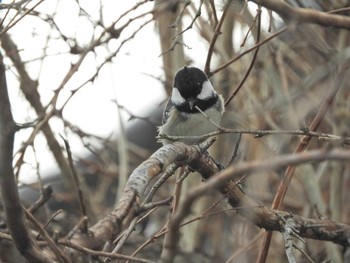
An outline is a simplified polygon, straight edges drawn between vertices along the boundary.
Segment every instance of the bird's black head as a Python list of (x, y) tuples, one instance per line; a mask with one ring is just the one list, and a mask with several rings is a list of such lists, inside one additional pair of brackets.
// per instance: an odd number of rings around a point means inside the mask
[(208, 79), (204, 72), (201, 70), (195, 67), (186, 67), (185, 65), (185, 67), (179, 70), (176, 74), (174, 81), (174, 87), (176, 87), (184, 99), (196, 98), (196, 97), (201, 91), (203, 87), (203, 81), (204, 83)]

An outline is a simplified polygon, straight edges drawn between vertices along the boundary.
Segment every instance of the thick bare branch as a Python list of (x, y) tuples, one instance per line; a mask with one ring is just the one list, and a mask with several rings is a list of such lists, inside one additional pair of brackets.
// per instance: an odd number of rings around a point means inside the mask
[(89, 229), (89, 234), (84, 235), (82, 233), (74, 235), (72, 242), (76, 243), (88, 248), (97, 249), (101, 248), (106, 241), (115, 239), (126, 223), (122, 221), (131, 213), (136, 213), (132, 209), (134, 205), (138, 205), (141, 203), (139, 198), (141, 197), (150, 180), (166, 170), (167, 167), (173, 163), (180, 165), (191, 162), (200, 157), (202, 152), (213, 142), (209, 141), (202, 144), (200, 147), (196, 146), (189, 146), (182, 143), (175, 143), (164, 146), (157, 151), (150, 157), (135, 169), (131, 174), (125, 187), (122, 195), (115, 209), (106, 217), (101, 220)]
[[(337, 80), (334, 84), (325, 98), (317, 114), (310, 125), (310, 131), (314, 132), (318, 130), (319, 127), (324, 119), (326, 114), (330, 108), (337, 94), (341, 88), (349, 68), (349, 60), (347, 60), (342, 66), (337, 76)], [(284, 197), (286, 193), (295, 171), (296, 167), (290, 164), (286, 169), (283, 177), (273, 201), (272, 208), (275, 209), (279, 209), (283, 201)], [(272, 232), (267, 232), (264, 237), (262, 245), (258, 258), (258, 262), (263, 263), (266, 261), (267, 255), (269, 248), (272, 236)], [(295, 150), (295, 153), (299, 153), (305, 151), (313, 137), (305, 135), (300, 140)]]
[(350, 17), (334, 14), (329, 14), (319, 11), (311, 9), (305, 8), (292, 7), (292, 6), (283, 1), (277, 0), (250, 0), (255, 3), (263, 6), (275, 12), (284, 18), (291, 21), (313, 23), (318, 24), (322, 26), (340, 28), (346, 29), (350, 29)]
[(254, 172), (270, 171), (291, 165), (295, 165), (313, 161), (331, 160), (350, 161), (350, 151), (340, 150), (335, 150), (328, 152), (318, 150), (310, 152), (298, 154), (290, 154), (277, 157), (268, 161), (251, 161), (236, 166), (232, 166), (220, 172), (215, 163), (209, 158), (203, 157), (195, 161), (190, 164), (193, 168), (197, 168), (204, 178), (210, 178), (206, 183), (193, 189), (184, 199), (183, 203), (169, 221), (169, 233), (166, 237), (162, 257), (163, 262), (171, 262), (175, 255), (179, 236), (179, 227), (182, 221), (188, 214), (194, 201), (210, 192), (218, 189), (227, 196), (229, 202), (232, 207), (240, 207), (238, 213), (247, 219), (252, 223), (268, 231), (283, 231), (283, 225), (280, 221), (281, 218), (290, 218), (294, 221), (295, 227), (301, 237), (330, 241), (344, 245), (349, 245), (350, 230), (350, 226), (332, 221), (327, 219), (310, 219), (278, 210), (271, 210), (248, 197), (233, 180), (238, 180), (244, 175)]
[(11, 107), (9, 100), (5, 72), (5, 67), (3, 63), (3, 58), (1, 53), (0, 55), (0, 134), (0, 181), (1, 197), (5, 213), (6, 223), (15, 244), (17, 248), (26, 259), (31, 262), (50, 262), (39, 252), (30, 236), (23, 210), (20, 202), (18, 190), (12, 166), (13, 150), (14, 136), (17, 129), (12, 116)]
[[(40, 95), (38, 91), (38, 83), (31, 78), (26, 70), (25, 65), (18, 53), (19, 52), (16, 44), (12, 40), (10, 36), (6, 32), (1, 35), (1, 46), (6, 52), (9, 57), (12, 61), (20, 77), (20, 88), (28, 101), (35, 110), (37, 115), (40, 117), (45, 117), (45, 109), (40, 100)], [(67, 183), (71, 180), (70, 178), (71, 171), (69, 166), (63, 154), (60, 146), (51, 128), (47, 122), (44, 122), (41, 128), (47, 140), (49, 147), (62, 171), (62, 175), (63, 175)], [(67, 184), (68, 186), (71, 184)]]

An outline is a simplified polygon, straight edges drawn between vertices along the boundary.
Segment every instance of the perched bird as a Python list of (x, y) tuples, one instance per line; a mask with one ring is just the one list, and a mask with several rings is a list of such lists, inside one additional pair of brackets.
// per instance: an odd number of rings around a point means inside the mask
[[(167, 102), (166, 107), (163, 113), (163, 124), (158, 129), (160, 134), (165, 134), (171, 136), (200, 136), (215, 131), (217, 128), (211, 122), (212, 120), (215, 124), (219, 125), (224, 109), (224, 102), (222, 96), (217, 93), (203, 71), (195, 67), (191, 67), (185, 66), (178, 71), (175, 76), (171, 95)], [(192, 138), (187, 138), (178, 140), (188, 144), (195, 144), (204, 140)], [(163, 145), (171, 143), (173, 141), (163, 138), (159, 140)], [(196, 106), (207, 116), (210, 118), (210, 122), (196, 107)]]

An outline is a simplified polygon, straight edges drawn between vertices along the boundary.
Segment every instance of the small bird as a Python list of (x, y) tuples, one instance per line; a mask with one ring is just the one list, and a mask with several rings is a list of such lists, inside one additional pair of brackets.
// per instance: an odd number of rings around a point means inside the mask
[[(224, 101), (221, 95), (216, 92), (205, 73), (201, 70), (195, 67), (185, 66), (176, 73), (173, 86), (172, 93), (167, 102), (163, 115), (162, 126), (158, 127), (159, 134), (165, 134), (171, 136), (199, 136), (207, 134), (216, 130), (217, 128), (211, 121), (218, 125), (224, 112)], [(205, 139), (187, 138), (178, 140), (189, 145), (199, 143)], [(165, 138), (158, 140), (164, 145), (171, 143), (172, 141)], [(210, 122), (196, 107), (196, 106), (208, 117), (210, 118)]]

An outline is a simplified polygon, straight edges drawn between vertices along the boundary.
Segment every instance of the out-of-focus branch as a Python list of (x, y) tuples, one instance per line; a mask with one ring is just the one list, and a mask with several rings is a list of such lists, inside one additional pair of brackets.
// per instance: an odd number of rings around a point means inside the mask
[[(82, 184), (79, 179), (78, 174), (74, 166), (74, 163), (71, 150), (70, 145), (67, 139), (63, 138), (63, 135), (62, 138), (64, 141), (65, 146), (67, 153), (69, 164), (71, 168), (72, 172), (73, 179), (75, 191), (76, 191), (78, 201), (81, 214), (82, 219), (83, 218), (87, 217), (86, 207), (84, 201), (84, 196), (82, 188), (79, 186)], [(88, 227), (87, 222), (88, 221), (82, 221), (84, 222), (81, 226), (80, 230), (83, 232), (86, 232)]]
[[(348, 71), (350, 63), (350, 60), (347, 60), (342, 66), (337, 74), (337, 78), (332, 88), (329, 92), (327, 96), (324, 100), (317, 114), (310, 125), (310, 131), (315, 132), (321, 124), (324, 119), (326, 114), (330, 108), (333, 101), (336, 95), (340, 89)], [(290, 165), (286, 168), (285, 173), (279, 186), (272, 205), (272, 209), (279, 209), (282, 203), (296, 168), (294, 165)], [(261, 249), (258, 256), (258, 262), (263, 263), (266, 261), (267, 256), (272, 236), (272, 232), (267, 232), (264, 237)], [(300, 140), (295, 150), (295, 153), (299, 153), (305, 151), (313, 137), (305, 135)]]
[(228, 61), (214, 70), (208, 73), (208, 77), (209, 77), (217, 73), (227, 67), (233, 63), (238, 60), (245, 55), (248, 54), (254, 50), (258, 48), (271, 40), (281, 34), (287, 30), (287, 27), (283, 27), (283, 28), (276, 32), (271, 35), (265, 39), (249, 48)]
[(265, 130), (243, 129), (233, 129), (221, 127), (218, 127), (218, 130), (204, 135), (196, 136), (170, 136), (165, 134), (161, 134), (156, 138), (165, 138), (169, 140), (174, 141), (186, 139), (192, 139), (201, 140), (205, 139), (222, 134), (232, 133), (233, 134), (249, 134), (254, 135), (255, 138), (260, 138), (265, 136), (276, 135), (282, 135), (303, 136), (307, 136), (316, 138), (321, 141), (329, 141), (336, 142), (340, 144), (350, 144), (350, 137), (346, 137), (337, 135), (322, 133), (310, 130), (306, 127), (299, 130)]
[[(229, 104), (232, 99), (236, 96), (243, 85), (246, 81), (251, 72), (256, 60), (259, 50), (259, 45), (255, 50), (253, 54), (253, 57), (249, 66), (245, 74), (242, 79), (238, 85), (229, 97), (225, 102), (225, 107)], [(257, 12), (256, 21), (257, 19), (257, 27), (256, 46), (260, 41), (261, 21), (261, 6), (259, 6)]]
[(52, 251), (55, 255), (59, 262), (68, 263), (72, 263), (72, 262), (68, 256), (58, 247), (54, 241), (48, 234), (38, 221), (35, 218), (32, 214), (23, 208), (24, 210), (24, 212), (29, 221), (35, 226), (40, 234), (45, 240), (48, 246)]
[(350, 29), (350, 17), (335, 14), (331, 14), (311, 9), (305, 8), (293, 7), (285, 2), (280, 0), (249, 0), (255, 3), (273, 11), (280, 15), (283, 18), (287, 20), (299, 22), (304, 22), (318, 24), (323, 26), (339, 28)]
[[(32, 7), (25, 11), (18, 19), (14, 21), (14, 17), (11, 22), (11, 23), (4, 28), (0, 34), (0, 35), (8, 31), (13, 27), (21, 20), (37, 7), (39, 5), (43, 2), (45, 1), (43, 0), (41, 0)], [(20, 3), (18, 3), (14, 4), (20, 8), (17, 9), (21, 10), (22, 8), (19, 7), (21, 4), (27, 2), (27, 3), (31, 1), (20, 1)], [(21, 13), (18, 10), (17, 15)]]
[(155, 0), (155, 15), (157, 23), (157, 27), (159, 32), (159, 38), (161, 47), (164, 72), (165, 74), (165, 87), (168, 94), (171, 94), (172, 84), (174, 74), (180, 67), (184, 66), (185, 62), (182, 34), (177, 34), (182, 31), (182, 17), (178, 17), (185, 11), (186, 6), (184, 6), (181, 12), (181, 6), (180, 1), (168, 0)]
[(123, 194), (115, 210), (106, 217), (90, 228), (89, 234), (75, 233), (72, 239), (72, 243), (91, 249), (98, 250), (102, 248), (106, 240), (113, 240), (129, 223), (136, 214), (135, 206), (138, 207), (141, 202), (140, 199), (150, 180), (164, 171), (172, 163), (182, 164), (187, 163), (194, 169), (201, 173), (204, 179), (209, 179), (206, 183), (193, 189), (184, 199), (184, 203), (180, 206), (178, 211), (171, 218), (169, 228), (171, 232), (165, 240), (163, 258), (165, 262), (170, 262), (176, 250), (179, 229), (181, 222), (190, 211), (191, 206), (195, 200), (211, 191), (220, 190), (227, 198), (233, 208), (240, 207), (237, 212), (254, 224), (267, 230), (281, 231), (283, 227), (281, 223), (281, 218), (292, 218), (300, 236), (309, 238), (332, 241), (344, 245), (349, 245), (350, 227), (346, 225), (329, 220), (313, 219), (304, 218), (290, 213), (269, 209), (259, 204), (247, 196), (232, 179), (239, 179), (244, 175), (259, 171), (267, 171), (279, 169), (285, 166), (317, 161), (329, 160), (350, 161), (350, 152), (345, 150), (335, 150), (327, 152), (319, 150), (300, 154), (291, 154), (277, 157), (268, 161), (253, 161), (230, 167), (220, 172), (218, 166), (209, 155), (200, 155), (201, 149), (196, 146), (189, 146), (179, 142), (161, 148), (132, 172)]
[(105, 257), (111, 259), (130, 260), (133, 262), (150, 263), (155, 263), (152, 261), (148, 260), (125, 255), (116, 253), (110, 253), (101, 251), (97, 251), (86, 248), (78, 245), (69, 241), (65, 240), (66, 241), (60, 241), (59, 243), (63, 245), (73, 249), (84, 253), (93, 256), (98, 256)]
[(191, 162), (200, 157), (204, 149), (205, 151), (212, 141), (210, 141), (199, 146), (189, 146), (182, 143), (176, 143), (167, 145), (162, 147), (132, 172), (116, 207), (109, 215), (101, 220), (89, 229), (89, 234), (78, 233), (73, 235), (72, 242), (76, 243), (85, 247), (93, 249), (100, 249), (107, 240), (114, 240), (123, 228), (127, 222), (123, 221), (128, 215), (128, 220), (133, 218), (134, 209), (131, 209), (136, 205), (140, 205), (140, 199), (149, 181), (156, 176), (165, 171), (167, 167), (173, 163), (180, 165)]
[(9, 101), (5, 71), (2, 54), (0, 54), (0, 181), (1, 197), (4, 208), (6, 223), (12, 237), (15, 245), (22, 255), (30, 262), (50, 262), (39, 252), (30, 236), (23, 210), (20, 202), (18, 190), (12, 166), (14, 134), (17, 128), (14, 122), (11, 110), (11, 106)]
[[(9, 57), (13, 63), (19, 75), (20, 83), (20, 88), (28, 101), (35, 110), (37, 115), (42, 118), (45, 114), (45, 109), (42, 104), (40, 100), (40, 95), (37, 89), (38, 84), (36, 81), (32, 80), (25, 68), (24, 64), (18, 53), (18, 49), (16, 45), (7, 33), (3, 33), (1, 36), (1, 46), (6, 52)], [(63, 174), (66, 184), (71, 180), (70, 178), (71, 171), (69, 166), (63, 154), (60, 146), (57, 140), (54, 135), (52, 130), (47, 122), (44, 122), (41, 128), (47, 140), (48, 145), (58, 164)]]
[(210, 78), (210, 69), (211, 59), (213, 55), (214, 47), (217, 40), (217, 39), (221, 33), (221, 28), (224, 20), (226, 16), (228, 10), (230, 6), (231, 0), (229, 2), (228, 0), (225, 6), (224, 11), (220, 19), (220, 20), (216, 26), (214, 34), (212, 38), (209, 46), (206, 60), (204, 70), (204, 71)]
[(162, 257), (163, 262), (171, 262), (176, 252), (176, 247), (178, 242), (180, 225), (183, 219), (190, 213), (193, 202), (202, 196), (206, 195), (210, 192), (219, 189), (228, 199), (228, 201), (232, 207), (241, 207), (237, 211), (240, 215), (248, 219), (251, 223), (268, 231), (282, 231), (284, 227), (281, 223), (281, 218), (291, 218), (299, 235), (308, 238), (331, 241), (343, 245), (349, 245), (350, 230), (350, 226), (332, 221), (328, 219), (312, 219), (306, 218), (283, 211), (273, 210), (261, 205), (247, 196), (233, 180), (238, 181), (243, 176), (257, 171), (261, 172), (279, 169), (288, 165), (295, 165), (314, 161), (331, 160), (350, 161), (350, 151), (342, 150), (335, 150), (328, 152), (318, 150), (306, 153), (282, 155), (268, 161), (252, 161), (244, 163), (240, 165), (232, 166), (219, 172), (219, 169), (212, 159), (205, 156), (190, 163), (191, 167), (198, 170), (204, 178), (210, 179), (206, 183), (191, 190), (184, 199), (183, 203), (169, 221), (169, 230), (170, 232), (165, 241)]
[(28, 208), (28, 211), (33, 214), (49, 200), (52, 194), (53, 190), (51, 186), (52, 185), (44, 186), (41, 192), (40, 198)]

